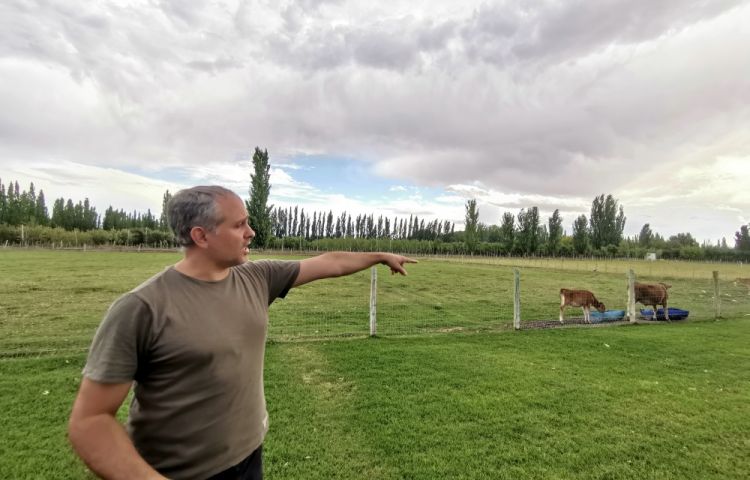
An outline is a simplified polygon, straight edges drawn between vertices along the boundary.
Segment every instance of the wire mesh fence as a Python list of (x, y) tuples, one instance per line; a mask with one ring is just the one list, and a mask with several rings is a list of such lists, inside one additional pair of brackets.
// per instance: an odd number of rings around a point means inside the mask
[(412, 268), (409, 277), (384, 274), (378, 278), (377, 329), (378, 334), (389, 335), (495, 329), (507, 327), (513, 322), (513, 280), (511, 268), (489, 265), (436, 262), (424, 268)]
[[(423, 259), (419, 265), (410, 266), (408, 276), (391, 275), (382, 266), (378, 271), (374, 312), (377, 334), (381, 336), (510, 329), (514, 328), (514, 266), (498, 262)], [(371, 333), (370, 320), (371, 272), (365, 271), (346, 278), (321, 281), (293, 290), (285, 300), (272, 305), (269, 338), (277, 340), (339, 336), (365, 336)], [(584, 323), (582, 308), (568, 306), (563, 310), (564, 322), (560, 323), (560, 288), (588, 289), (610, 310), (622, 311), (621, 321), (628, 321), (628, 264), (616, 262), (605, 267), (603, 263), (585, 268), (578, 264), (537, 261), (537, 265), (528, 264), (520, 269), (520, 328), (550, 327)], [(633, 272), (637, 282), (669, 284), (667, 307), (686, 311), (690, 320), (710, 320), (716, 318), (750, 318), (750, 286), (733, 278), (726, 278), (719, 273), (715, 282), (710, 265), (688, 268), (659, 265)], [(650, 307), (638, 303), (635, 309), (636, 321), (651, 319)], [(614, 317), (606, 317), (600, 322), (617, 321), (616, 311)]]
[[(385, 267), (380, 267), (376, 290), (376, 302), (377, 334), (382, 335), (398, 335), (460, 330), (490, 329), (510, 325), (513, 314), (511, 268), (492, 265), (468, 264), (434, 261), (426, 261), (417, 268), (409, 268), (409, 276), (390, 275)], [(369, 335), (370, 329), (371, 271), (364, 271), (342, 279), (332, 279), (312, 283), (291, 291), (285, 300), (275, 302), (270, 310), (269, 338), (276, 340), (343, 335)]]
[[(675, 261), (542, 259), (475, 257), (420, 258), (420, 264), (407, 265), (409, 276), (390, 275), (387, 268), (379, 266), (375, 310), (378, 335), (387, 336), (504, 329), (514, 329), (514, 269), (520, 271), (520, 328), (560, 325), (560, 288), (588, 289), (611, 310), (627, 310), (627, 271), (633, 269), (638, 282), (663, 282), (671, 285), (667, 306), (689, 311), (688, 320), (712, 320), (718, 314), (721, 318), (750, 319), (750, 265), (737, 263), (708, 263)], [(66, 251), (38, 249), (7, 249), (0, 256), (0, 356), (11, 357), (85, 351), (104, 313), (115, 298), (180, 258), (179, 252), (130, 253), (98, 251)], [(274, 302), (270, 311), (269, 339), (275, 341), (370, 335), (370, 271), (364, 271), (347, 277), (318, 281), (291, 290), (285, 300)], [(565, 325), (583, 323), (581, 308), (567, 307), (564, 312)], [(288, 259), (300, 259), (309, 255), (284, 255)], [(717, 282), (712, 278), (715, 270), (719, 272)], [(636, 313), (647, 307), (637, 304)]]

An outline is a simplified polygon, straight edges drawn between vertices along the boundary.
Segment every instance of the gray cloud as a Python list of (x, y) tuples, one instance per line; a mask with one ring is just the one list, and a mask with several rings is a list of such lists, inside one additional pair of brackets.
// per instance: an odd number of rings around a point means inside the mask
[[(280, 162), (298, 153), (347, 156), (372, 162), (379, 174), (417, 184), (439, 186), (481, 183), (487, 191), (519, 193), (519, 202), (503, 204), (487, 198), (487, 206), (515, 208), (535, 194), (551, 199), (542, 207), (561, 199), (589, 199), (600, 192), (621, 192), (636, 201), (640, 191), (663, 203), (676, 200), (657, 196), (653, 189), (683, 167), (709, 165), (721, 156), (746, 157), (750, 151), (750, 62), (740, 46), (750, 44), (750, 7), (738, 1), (483, 2), (458, 6), (453, 2), (434, 2), (428, 10), (415, 9), (408, 3), (390, 5), (387, 11), (370, 2), (313, 1), (295, 2), (142, 2), (124, 6), (94, 2), (10, 1), (0, 6), (0, 155), (29, 162), (54, 159), (108, 166), (198, 165), (231, 160), (238, 152), (261, 144)], [(727, 209), (743, 210), (745, 198), (728, 195)]]
[(614, 0), (595, 2), (578, 0), (565, 2), (486, 3), (477, 8), (462, 30), (462, 37), (469, 55), (494, 64), (501, 65), (518, 62), (560, 62), (585, 56), (612, 45), (633, 44), (650, 41), (665, 35), (672, 35), (693, 24), (708, 20), (743, 3), (741, 0), (726, 0), (716, 1), (696, 0), (692, 1), (674, 0), (655, 2), (648, 1)]

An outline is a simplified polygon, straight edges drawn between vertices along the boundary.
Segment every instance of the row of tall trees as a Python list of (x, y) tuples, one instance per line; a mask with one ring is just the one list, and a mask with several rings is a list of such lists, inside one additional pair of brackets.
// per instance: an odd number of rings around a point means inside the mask
[(44, 192), (40, 190), (36, 195), (34, 184), (31, 183), (29, 190), (21, 190), (17, 181), (12, 181), (6, 186), (0, 178), (0, 224), (16, 225), (27, 224), (32, 224), (47, 225), (50, 221), (45, 201)]
[[(623, 208), (613, 196), (601, 194), (593, 199), (589, 217), (582, 215), (575, 218), (571, 226), (571, 234), (567, 235), (563, 228), (563, 220), (558, 209), (544, 222), (540, 219), (537, 207), (523, 208), (515, 215), (509, 211), (502, 214), (498, 225), (485, 225), (478, 221), (479, 212), (475, 200), (469, 200), (465, 206), (465, 230), (456, 236), (465, 242), (467, 251), (480, 252), (489, 249), (500, 254), (527, 255), (639, 255), (647, 251), (654, 251), (666, 258), (681, 258), (700, 259), (709, 255), (719, 258), (717, 249), (728, 249), (727, 241), (723, 239), (715, 245), (701, 245), (688, 233), (679, 233), (666, 239), (653, 231), (648, 223), (643, 226), (639, 234), (632, 238), (627, 238), (623, 235), (626, 219)], [(750, 234), (747, 226), (742, 226), (735, 235), (734, 250), (750, 254)]]
[(37, 195), (33, 181), (27, 190), (21, 190), (18, 181), (10, 182), (7, 186), (0, 181), (0, 223), (13, 226), (21, 225), (32, 226), (36, 225), (73, 230), (85, 231), (99, 229), (114, 230), (138, 228), (156, 230), (168, 230), (167, 211), (166, 205), (172, 197), (168, 189), (164, 194), (161, 218), (156, 218), (149, 208), (145, 213), (134, 211), (115, 210), (111, 205), (102, 215), (98, 214), (95, 207), (91, 205), (88, 198), (74, 203), (72, 199), (58, 198), (54, 200), (51, 214), (48, 213), (44, 193), (41, 189)]
[(735, 245), (738, 250), (750, 252), (750, 234), (749, 229), (750, 225), (744, 225), (740, 227), (740, 231), (735, 233)]
[(256, 147), (252, 159), (253, 168), (250, 178), (249, 200), (246, 201), (250, 225), (256, 233), (254, 244), (263, 247), (269, 246), (271, 239), (298, 238), (307, 241), (329, 238), (436, 240), (451, 241), (455, 225), (448, 221), (432, 220), (428, 222), (412, 214), (408, 220), (404, 218), (390, 218), (379, 215), (376, 219), (374, 214), (359, 214), (354, 217), (345, 211), (334, 216), (333, 211), (323, 212), (315, 211), (311, 214), (298, 206), (283, 208), (267, 204), (271, 189), (270, 180), (270, 168), (267, 150)]
[[(719, 250), (729, 248), (724, 240), (717, 246), (701, 245), (688, 233), (681, 233), (665, 239), (645, 224), (637, 236), (628, 239), (623, 236), (626, 219), (623, 208), (613, 196), (601, 194), (593, 199), (589, 216), (581, 215), (572, 221), (570, 236), (565, 231), (559, 209), (542, 221), (537, 207), (522, 208), (518, 213), (504, 212), (497, 224), (487, 225), (479, 222), (479, 211), (476, 200), (469, 200), (465, 207), (465, 227), (463, 231), (455, 231), (455, 224), (449, 221), (419, 219), (416, 215), (405, 218), (389, 218), (382, 215), (340, 213), (334, 214), (333, 210), (307, 212), (299, 205), (283, 208), (267, 204), (271, 191), (268, 151), (255, 148), (250, 177), (250, 198), (246, 203), (252, 228), (256, 231), (255, 245), (262, 247), (284, 245), (283, 239), (295, 239), (296, 244), (327, 248), (346, 248), (347, 240), (355, 241), (348, 248), (379, 248), (378, 240), (388, 239), (390, 247), (409, 248), (409, 242), (419, 242), (419, 251), (431, 249), (432, 242), (440, 242), (440, 252), (457, 253), (483, 253), (525, 255), (630, 255), (655, 250), (667, 257), (701, 258), (710, 250), (714, 256)], [(161, 215), (157, 218), (150, 209), (144, 212), (117, 210), (111, 206), (100, 216), (87, 198), (83, 201), (59, 198), (54, 201), (51, 216), (47, 210), (43, 191), (36, 192), (33, 182), (27, 190), (22, 190), (17, 182), (9, 182), (7, 186), (0, 181), (0, 225), (49, 227), (82, 232), (100, 230), (124, 233), (96, 236), (97, 241), (107, 238), (126, 244), (139, 241), (169, 243), (172, 237), (168, 232), (167, 206), (172, 196), (168, 189), (163, 196)], [(750, 253), (750, 235), (746, 224), (735, 234), (734, 250)], [(18, 238), (11, 229), (8, 238)]]
[(73, 205), (72, 199), (57, 198), (53, 204), (52, 215), (49, 222), (50, 226), (55, 227), (60, 227), (66, 230), (75, 230), (86, 231), (99, 228), (99, 217), (95, 208), (90, 205), (88, 198)]
[(7, 186), (0, 179), (0, 224), (15, 225), (37, 225), (63, 228), (67, 230), (75, 229), (83, 231), (99, 228), (99, 217), (94, 207), (90, 205), (88, 198), (74, 204), (71, 199), (58, 198), (54, 200), (51, 216), (48, 212), (44, 193), (41, 189), (37, 195), (33, 181), (27, 190), (21, 190), (19, 183), (11, 181)]
[(408, 219), (395, 217), (391, 219), (380, 215), (376, 218), (374, 214), (359, 214), (354, 217), (345, 211), (334, 216), (333, 211), (323, 212), (315, 211), (306, 213), (304, 208), (296, 206), (285, 208), (273, 208), (270, 213), (269, 234), (276, 238), (298, 237), (307, 240), (314, 240), (322, 238), (350, 238), (436, 240), (449, 241), (456, 225), (448, 221), (432, 220), (426, 222), (412, 214)]
[(149, 208), (146, 213), (141, 213), (136, 211), (130, 212), (126, 212), (123, 210), (116, 210), (110, 206), (105, 212), (101, 224), (101, 228), (105, 230), (116, 230), (134, 228), (146, 228), (154, 230), (160, 229), (164, 230), (168, 228), (167, 224), (162, 224), (160, 220), (153, 215)]
[(480, 242), (496, 243), (499, 251), (503, 254), (535, 255), (586, 254), (595, 251), (616, 251), (622, 240), (626, 218), (623, 209), (611, 195), (602, 195), (593, 199), (590, 217), (582, 215), (575, 219), (572, 225), (572, 235), (566, 238), (562, 219), (558, 208), (543, 224), (537, 207), (522, 208), (516, 215), (510, 212), (504, 212), (498, 225), (485, 225), (478, 221), (479, 213), (475, 199), (469, 200), (465, 206), (465, 229), (463, 233), (463, 239), (469, 251), (477, 251)]

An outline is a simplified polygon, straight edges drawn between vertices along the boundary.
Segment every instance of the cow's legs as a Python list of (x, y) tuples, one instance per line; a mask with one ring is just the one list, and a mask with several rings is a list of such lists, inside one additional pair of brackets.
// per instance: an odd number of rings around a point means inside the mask
[(582, 309), (583, 309), (584, 319), (584, 323), (591, 323), (590, 318), (590, 312), (589, 307), (585, 306), (583, 306)]
[(563, 295), (561, 293), (561, 299), (560, 310), (559, 321), (561, 324), (564, 323), (563, 317), (563, 313), (565, 305), (565, 299)]
[(664, 313), (666, 321), (671, 323), (671, 321), (669, 318), (669, 316), (667, 304), (667, 300), (665, 298), (664, 304), (663, 302)]

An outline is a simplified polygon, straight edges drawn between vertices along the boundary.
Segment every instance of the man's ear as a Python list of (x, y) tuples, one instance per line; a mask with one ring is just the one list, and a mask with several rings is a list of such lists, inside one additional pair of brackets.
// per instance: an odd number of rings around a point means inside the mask
[(191, 227), (190, 234), (191, 238), (196, 246), (200, 248), (207, 248), (207, 232), (204, 228), (199, 226)]

